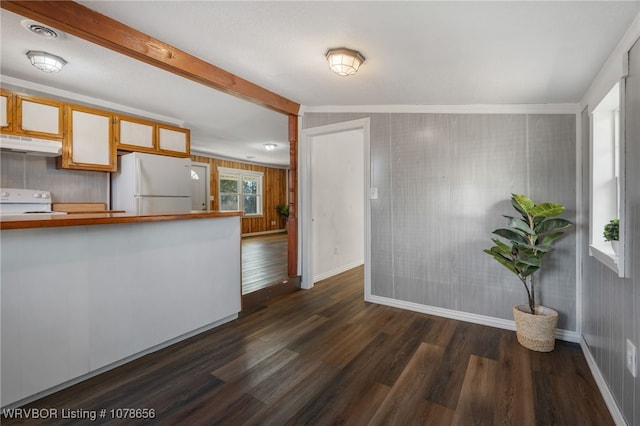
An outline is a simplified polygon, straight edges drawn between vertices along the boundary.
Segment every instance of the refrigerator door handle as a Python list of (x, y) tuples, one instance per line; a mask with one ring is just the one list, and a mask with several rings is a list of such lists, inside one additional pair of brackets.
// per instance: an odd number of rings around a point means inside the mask
[(140, 158), (136, 158), (135, 161), (135, 195), (138, 196), (140, 195), (140, 184), (142, 167), (141, 160)]

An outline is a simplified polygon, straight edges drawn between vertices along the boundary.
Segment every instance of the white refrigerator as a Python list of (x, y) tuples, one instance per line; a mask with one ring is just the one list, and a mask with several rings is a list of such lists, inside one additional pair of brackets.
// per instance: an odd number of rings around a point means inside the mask
[(185, 213), (191, 211), (191, 160), (187, 158), (181, 158), (142, 153), (123, 154), (118, 160), (118, 171), (111, 175), (111, 189), (112, 209), (142, 215), (164, 213)]

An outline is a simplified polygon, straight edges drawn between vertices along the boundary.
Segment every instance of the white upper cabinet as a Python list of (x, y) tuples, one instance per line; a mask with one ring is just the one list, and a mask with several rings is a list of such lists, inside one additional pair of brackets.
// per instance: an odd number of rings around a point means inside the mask
[(179, 156), (189, 156), (190, 148), (190, 130), (182, 128), (159, 124), (157, 125), (158, 133), (158, 149), (161, 153)]
[(115, 139), (117, 143), (117, 149), (131, 151), (148, 152), (152, 153), (156, 151), (156, 133), (155, 128), (156, 124), (153, 122), (132, 117), (118, 116), (115, 122)]
[(61, 140), (63, 136), (63, 104), (59, 101), (32, 96), (23, 94), (19, 94), (3, 89), (0, 93), (0, 126), (3, 133), (40, 138)]
[(0, 93), (0, 128), (3, 133), (11, 133), (13, 130), (13, 125), (14, 95), (11, 93), (1, 88)]
[(113, 141), (113, 117), (111, 113), (95, 109), (71, 105), (67, 105), (66, 110), (66, 130), (63, 142), (63, 153), (61, 163), (62, 168), (82, 170), (107, 171), (117, 171), (116, 152), (116, 147)]
[(17, 125), (15, 129), (15, 133), (41, 138), (61, 139), (63, 136), (63, 104), (58, 101), (23, 95), (15, 95)]
[(164, 155), (183, 157), (189, 156), (190, 140), (190, 131), (187, 129), (176, 127), (142, 119), (118, 115), (116, 118), (115, 131), (115, 136), (118, 150), (154, 153)]

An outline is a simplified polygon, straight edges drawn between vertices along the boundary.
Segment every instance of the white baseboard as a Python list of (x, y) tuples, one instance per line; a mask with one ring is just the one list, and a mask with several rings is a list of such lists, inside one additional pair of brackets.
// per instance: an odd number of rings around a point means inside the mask
[(595, 359), (592, 354), (586, 341), (581, 336), (580, 345), (588, 365), (596, 383), (614, 421), (617, 426), (626, 426), (627, 424), (622, 413), (619, 408), (612, 393), (611, 392), (599, 368)]
[(315, 283), (322, 280), (329, 278), (333, 276), (347, 271), (354, 268), (362, 265), (363, 261), (355, 262), (350, 264), (344, 265), (338, 268), (314, 276), (313, 281)]
[[(426, 305), (378, 296), (372, 295), (364, 298), (366, 301), (379, 304), (413, 311), (477, 324), (515, 331), (515, 321), (483, 315), (470, 313)], [(559, 329), (556, 332), (556, 338), (560, 340), (576, 343), (580, 343), (580, 335), (575, 331)]]

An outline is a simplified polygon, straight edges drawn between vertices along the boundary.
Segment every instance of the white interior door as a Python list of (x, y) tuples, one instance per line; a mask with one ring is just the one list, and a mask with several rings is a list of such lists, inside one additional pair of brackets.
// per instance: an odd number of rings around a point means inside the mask
[(191, 194), (192, 210), (202, 210), (204, 211), (209, 210), (209, 166), (204, 164), (192, 163), (191, 170)]

